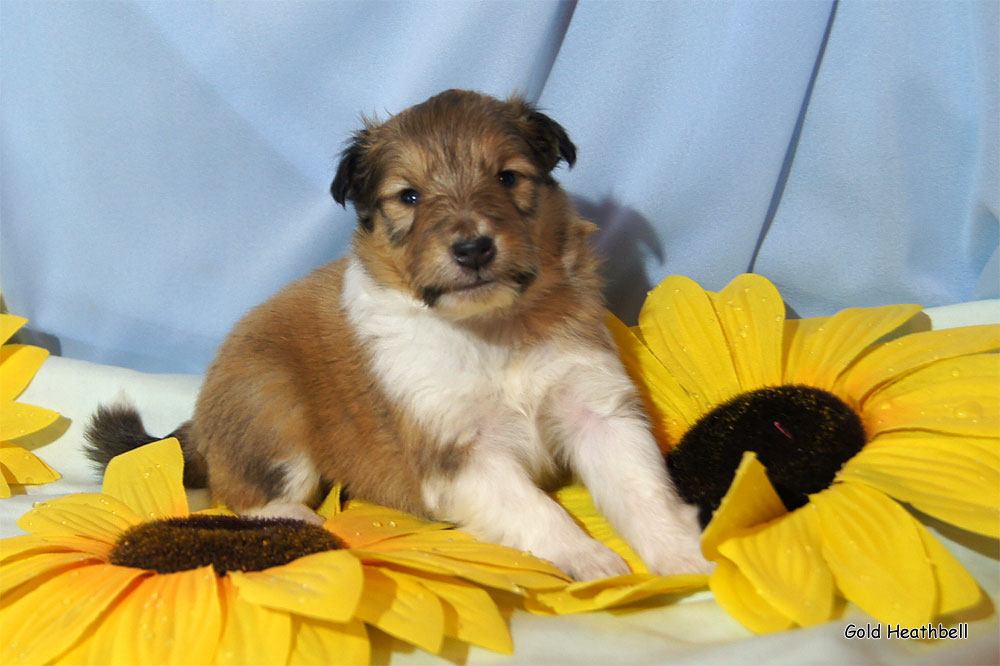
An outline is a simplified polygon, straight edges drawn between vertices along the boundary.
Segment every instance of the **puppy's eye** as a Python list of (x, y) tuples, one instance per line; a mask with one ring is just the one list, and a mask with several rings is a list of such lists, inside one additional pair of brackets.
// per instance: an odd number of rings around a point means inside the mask
[(415, 190), (411, 188), (408, 188), (401, 191), (398, 196), (401, 203), (410, 206), (416, 205), (419, 200), (419, 193)]
[(505, 187), (510, 188), (517, 184), (518, 179), (518, 175), (516, 172), (509, 170), (503, 170), (499, 172), (498, 177), (499, 182)]

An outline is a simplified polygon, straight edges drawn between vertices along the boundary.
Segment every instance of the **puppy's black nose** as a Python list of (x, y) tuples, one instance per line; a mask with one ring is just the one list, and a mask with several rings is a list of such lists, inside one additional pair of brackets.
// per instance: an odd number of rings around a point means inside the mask
[(496, 257), (496, 247), (492, 238), (488, 236), (480, 236), (474, 239), (457, 241), (451, 247), (451, 254), (458, 265), (468, 268), (477, 269), (487, 266)]

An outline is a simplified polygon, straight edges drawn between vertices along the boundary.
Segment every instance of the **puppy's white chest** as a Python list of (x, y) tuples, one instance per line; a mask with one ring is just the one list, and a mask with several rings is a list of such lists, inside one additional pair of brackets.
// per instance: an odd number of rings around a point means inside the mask
[(422, 304), (396, 291), (376, 285), (356, 261), (352, 259), (345, 273), (343, 302), (352, 325), (367, 349), (376, 380), (392, 401), (403, 406), (424, 430), (441, 444), (467, 444), (496, 422), (519, 417), (527, 421), (532, 419), (548, 383), (546, 379), (554, 365), (550, 354), (542, 350), (523, 352), (487, 343), (442, 319)]

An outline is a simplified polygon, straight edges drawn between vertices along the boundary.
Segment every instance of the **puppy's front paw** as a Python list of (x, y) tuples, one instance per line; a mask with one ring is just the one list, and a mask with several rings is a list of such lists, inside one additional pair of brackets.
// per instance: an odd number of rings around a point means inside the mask
[(628, 574), (631, 570), (622, 558), (598, 541), (588, 538), (550, 557), (555, 565), (574, 579), (578, 581), (583, 581)]
[(635, 546), (650, 572), (660, 575), (711, 573), (715, 565), (704, 557), (701, 550), (701, 530), (697, 520), (697, 511), (695, 507), (685, 505), (674, 508), (672, 521), (661, 530), (644, 532), (643, 537)]
[(693, 574), (710, 574), (716, 565), (703, 557), (699, 543), (695, 541), (693, 544), (681, 543), (675, 543), (671, 549), (661, 553), (646, 564), (651, 572), (660, 575)]

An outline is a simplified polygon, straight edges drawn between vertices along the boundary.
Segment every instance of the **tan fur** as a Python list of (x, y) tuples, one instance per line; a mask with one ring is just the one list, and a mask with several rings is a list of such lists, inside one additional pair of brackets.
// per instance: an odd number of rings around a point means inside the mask
[[(612, 348), (604, 328), (598, 262), (586, 241), (594, 226), (578, 217), (548, 172), (558, 158), (558, 146), (547, 147), (526, 118), (529, 108), (517, 99), (508, 103), (453, 90), (380, 124), (371, 123), (355, 146), (363, 149), (351, 196), (361, 216), (369, 215), (374, 229), (356, 231), (352, 251), (375, 282), (420, 299), (424, 288), (451, 289), (469, 281), (448, 257), (448, 246), (488, 223), (500, 250), (491, 274), (512, 285), (515, 274), (534, 273), (534, 280), (521, 295), (506, 287), (489, 287), (486, 294), (466, 296), (480, 312), (456, 320), (454, 324), (497, 344), (513, 347), (554, 340)], [(391, 402), (374, 380), (364, 350), (347, 322), (340, 300), (345, 259), (322, 267), (254, 310), (232, 332), (209, 369), (191, 427), (191, 439), (207, 462), (212, 495), (236, 510), (248, 510), (274, 501), (282, 479), (275, 466), (305, 454), (326, 482), (344, 482), (353, 495), (422, 515), (429, 515), (420, 491), (421, 480), (435, 474), (450, 474), (462, 466), (465, 454), (459, 443), (433, 443), (405, 412)], [(422, 193), (420, 207), (406, 207), (397, 196), (406, 186)], [(502, 170), (516, 171), (518, 183), (510, 189), (496, 180)], [(314, 502), (319, 487), (303, 494)]]
[[(427, 514), (420, 496), (416, 471), (435, 463), (417, 432), (383, 395), (367, 370), (367, 362), (347, 326), (338, 300), (344, 261), (329, 264), (290, 286), (247, 316), (234, 330), (209, 368), (192, 423), (191, 438), (208, 463), (209, 483), (213, 497), (242, 512), (271, 502), (270, 484), (258, 477), (298, 452), (310, 456), (323, 477), (330, 482), (347, 481), (353, 494), (418, 514)], [(319, 499), (311, 491), (306, 500)]]

